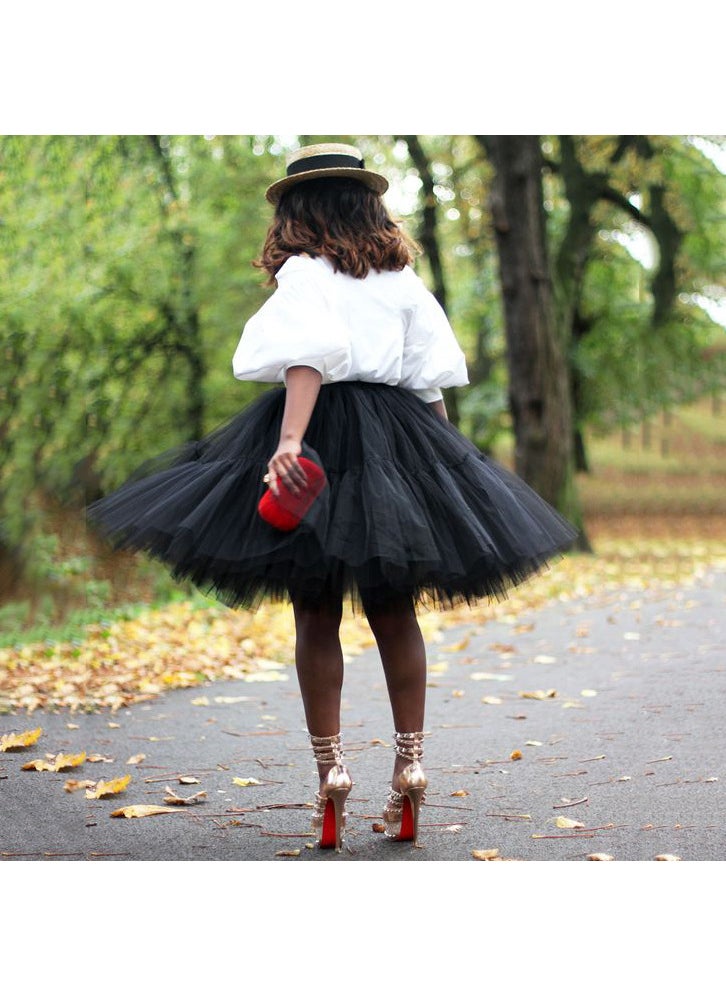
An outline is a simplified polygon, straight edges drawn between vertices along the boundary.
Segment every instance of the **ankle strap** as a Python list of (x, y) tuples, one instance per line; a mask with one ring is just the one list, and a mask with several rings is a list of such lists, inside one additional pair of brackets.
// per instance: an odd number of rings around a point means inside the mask
[(423, 742), (424, 734), (421, 730), (420, 732), (394, 732), (396, 754), (412, 762), (423, 759)]
[(333, 764), (338, 765), (342, 764), (342, 752), (340, 734), (336, 734), (329, 737), (318, 737), (310, 735), (310, 739), (314, 755), (315, 761), (320, 764)]

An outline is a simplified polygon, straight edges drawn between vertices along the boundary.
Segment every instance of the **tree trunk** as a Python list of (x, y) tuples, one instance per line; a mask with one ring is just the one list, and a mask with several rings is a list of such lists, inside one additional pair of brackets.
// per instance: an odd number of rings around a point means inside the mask
[[(443, 309), (447, 311), (447, 291), (441, 252), (439, 246), (437, 217), (433, 175), (429, 159), (417, 135), (394, 136), (405, 142), (422, 183), (423, 195), (422, 220), (418, 238), (430, 266), (433, 283), (432, 292)], [(458, 395), (455, 387), (445, 390), (445, 399), (449, 418), (454, 425), (459, 425), (459, 414)]]
[(548, 258), (542, 190), (542, 159), (538, 136), (477, 136), (495, 168), (491, 207), (498, 250), (505, 319), (509, 378), (509, 400), (515, 437), (515, 472), (580, 529), (579, 548), (589, 550), (574, 480), (572, 405), (564, 330), (557, 327), (554, 296)]

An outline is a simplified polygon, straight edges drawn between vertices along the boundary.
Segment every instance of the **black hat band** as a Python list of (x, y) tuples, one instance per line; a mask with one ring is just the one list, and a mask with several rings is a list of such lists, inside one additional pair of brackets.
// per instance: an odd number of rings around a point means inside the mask
[(351, 155), (339, 154), (322, 154), (313, 155), (299, 159), (288, 166), (286, 172), (287, 177), (303, 172), (320, 169), (345, 167), (343, 168), (364, 168), (364, 160)]

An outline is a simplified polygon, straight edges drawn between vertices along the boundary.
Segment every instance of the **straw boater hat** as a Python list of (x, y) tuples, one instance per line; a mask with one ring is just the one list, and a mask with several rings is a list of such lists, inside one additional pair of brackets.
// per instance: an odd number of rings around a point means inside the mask
[(266, 198), (275, 205), (283, 193), (291, 187), (306, 180), (324, 177), (343, 177), (358, 180), (381, 195), (388, 189), (388, 181), (382, 176), (364, 168), (364, 161), (359, 149), (351, 145), (331, 143), (303, 147), (288, 155), (286, 176), (272, 184), (266, 191)]

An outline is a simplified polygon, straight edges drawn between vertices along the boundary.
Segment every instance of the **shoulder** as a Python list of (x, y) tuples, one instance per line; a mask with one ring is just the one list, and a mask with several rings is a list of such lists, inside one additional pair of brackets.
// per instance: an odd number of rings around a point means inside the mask
[(288, 258), (276, 273), (277, 284), (292, 277), (299, 277), (317, 279), (324, 278), (332, 272), (332, 268), (322, 256), (314, 258), (307, 255), (295, 255)]
[(384, 275), (390, 287), (395, 289), (399, 296), (414, 306), (426, 298), (430, 293), (421, 278), (410, 265), (406, 265), (402, 270), (386, 271)]
[(402, 272), (406, 284), (411, 290), (420, 297), (428, 296), (430, 292), (421, 276), (418, 275), (411, 265), (407, 265)]
[(424, 285), (411, 267), (407, 265), (401, 270), (371, 270), (367, 276), (355, 282), (370, 288), (371, 292), (377, 295), (383, 294), (387, 296), (389, 300), (401, 307), (408, 308), (415, 307), (425, 291)]

